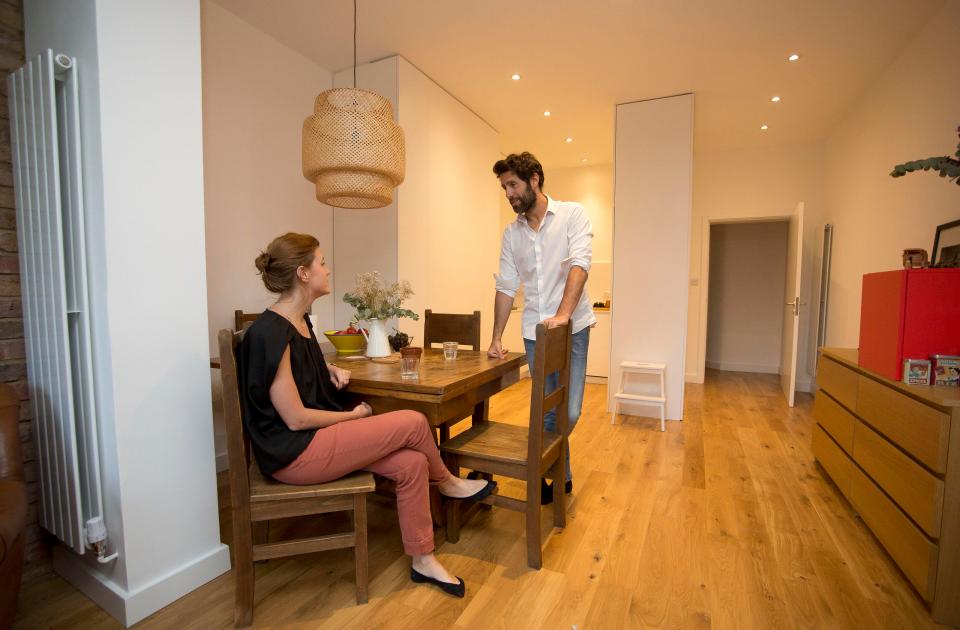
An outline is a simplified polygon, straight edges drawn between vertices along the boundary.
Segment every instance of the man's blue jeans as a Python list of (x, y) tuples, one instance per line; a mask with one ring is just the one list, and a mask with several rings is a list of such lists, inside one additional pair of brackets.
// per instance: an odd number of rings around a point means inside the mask
[[(585, 386), (586, 368), (590, 328), (588, 327), (572, 335), (572, 341), (568, 403), (568, 435), (572, 432), (580, 416)], [(524, 338), (524, 343), (528, 365), (532, 375), (535, 349), (535, 341)], [(546, 430), (556, 432), (556, 409), (546, 412), (544, 419), (544, 426)], [(556, 389), (560, 373), (554, 373), (546, 376), (545, 395)], [(566, 480), (572, 480), (570, 461), (570, 450), (568, 445), (566, 456)]]

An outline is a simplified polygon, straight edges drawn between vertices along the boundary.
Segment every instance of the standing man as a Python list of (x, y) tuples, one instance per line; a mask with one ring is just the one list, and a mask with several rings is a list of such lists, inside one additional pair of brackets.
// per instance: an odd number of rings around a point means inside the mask
[[(536, 327), (541, 321), (551, 328), (571, 323), (573, 332), (568, 403), (568, 428), (571, 433), (581, 413), (585, 381), (590, 328), (597, 322), (584, 287), (591, 263), (593, 229), (584, 209), (579, 203), (554, 201), (543, 193), (544, 177), (542, 166), (531, 153), (510, 154), (492, 167), (517, 217), (504, 231), (500, 254), (499, 273), (496, 279), (495, 314), (493, 338), (488, 355), (502, 359), (508, 351), (502, 347), (501, 339), (518, 287), (523, 284), (525, 303), (522, 318), (522, 332), (528, 364), (533, 369)], [(553, 487), (541, 478), (541, 503), (547, 504), (553, 501)], [(567, 453), (565, 493), (573, 492), (569, 448)], [(545, 429), (555, 431), (555, 409), (544, 417)], [(556, 389), (558, 376), (555, 372), (547, 377), (546, 392)]]

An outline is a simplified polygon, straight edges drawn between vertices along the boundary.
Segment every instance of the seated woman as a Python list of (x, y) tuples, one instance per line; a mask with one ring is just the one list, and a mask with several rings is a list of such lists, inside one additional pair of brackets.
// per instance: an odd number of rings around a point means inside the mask
[(435, 557), (429, 498), (429, 483), (437, 484), (443, 496), (478, 499), (488, 496), (496, 483), (455, 477), (444, 466), (424, 414), (407, 410), (375, 415), (365, 402), (345, 410), (339, 390), (348, 384), (351, 372), (326, 363), (307, 316), (315, 299), (330, 293), (329, 274), (316, 237), (291, 232), (273, 240), (255, 262), (267, 290), (280, 296), (248, 329), (241, 345), (240, 376), (245, 428), (262, 473), (288, 484), (309, 484), (329, 482), (361, 468), (396, 481), (399, 520), (405, 552), (412, 556), (411, 580), (436, 584), (449, 594), (464, 597), (464, 580), (451, 576)]

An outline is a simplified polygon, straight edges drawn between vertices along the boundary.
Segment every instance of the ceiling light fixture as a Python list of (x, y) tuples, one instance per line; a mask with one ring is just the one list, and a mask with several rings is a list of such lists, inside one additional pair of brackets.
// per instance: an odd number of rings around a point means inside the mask
[(567, 137), (565, 140), (566, 143), (572, 143), (573, 139), (572, 137)]
[(780, 96), (774, 96), (769, 100), (774, 103), (780, 102), (781, 98)]
[(548, 110), (546, 111), (544, 111), (543, 114), (546, 118), (547, 117), (551, 116), (551, 112)]
[(512, 80), (516, 81), (520, 80), (521, 77), (520, 74), (515, 73), (511, 76)]
[(788, 57), (788, 61), (794, 62), (798, 61), (800, 57), (799, 54), (793, 53)]
[(768, 129), (768, 125), (764, 124), (759, 128), (762, 130), (766, 130)]
[(588, 158), (584, 157), (585, 158), (582, 158), (581, 162), (585, 163), (588, 162)]
[(356, 88), (357, 10), (354, 0), (354, 50), (353, 87), (326, 90), (316, 97), (313, 114), (304, 120), (302, 130), (302, 170), (304, 177), (315, 184), (317, 200), (330, 206), (355, 209), (379, 208), (389, 205), (393, 199), (393, 189), (404, 181), (405, 173), (405, 140), (403, 130), (395, 121), (391, 102), (379, 94)]

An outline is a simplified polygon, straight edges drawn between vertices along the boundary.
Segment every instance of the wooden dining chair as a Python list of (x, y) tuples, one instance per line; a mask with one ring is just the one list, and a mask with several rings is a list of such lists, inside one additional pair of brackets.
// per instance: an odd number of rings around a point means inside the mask
[[(540, 519), (541, 477), (552, 478), (559, 492), (554, 492), (553, 523), (558, 529), (565, 526), (566, 495), (562, 490), (565, 479), (566, 436), (568, 421), (567, 405), (570, 373), (571, 325), (548, 329), (541, 322), (536, 329), (536, 344), (532, 377), (529, 423), (527, 427), (485, 420), (440, 445), (452, 474), (459, 474), (459, 466), (526, 481), (526, 501), (498, 495), (490, 495), (482, 502), (526, 513), (527, 562), (531, 568), (538, 569), (542, 566), (542, 549)], [(450, 499), (447, 503), (447, 540), (456, 543), (459, 539), (461, 501)], [(543, 423), (544, 415), (551, 409), (556, 409), (556, 433), (545, 431)], [(549, 394), (545, 392), (545, 378), (559, 371), (558, 387)]]
[[(223, 387), (223, 403), (227, 442), (231, 499), (235, 580), (235, 626), (240, 627), (252, 624), (254, 597), (254, 562), (276, 558), (341, 548), (354, 548), (356, 580), (356, 599), (358, 604), (367, 602), (368, 564), (366, 497), (375, 488), (373, 476), (370, 472), (356, 472), (329, 483), (310, 485), (287, 485), (264, 477), (255, 461), (251, 461), (249, 441), (243, 428), (238, 382), (236, 351), (243, 334), (224, 329), (218, 334)], [(273, 519), (347, 511), (353, 511), (353, 528), (348, 532), (272, 542), (266, 540), (264, 525)]]
[(481, 315), (480, 311), (475, 311), (471, 314), (451, 314), (435, 313), (427, 308), (424, 319), (424, 335), (423, 344), (424, 348), (430, 348), (435, 343), (441, 344), (447, 341), (455, 341), (462, 345), (469, 346), (475, 351), (480, 351), (480, 335)]
[(253, 313), (245, 313), (241, 310), (234, 310), (234, 330), (237, 332), (241, 332), (245, 330), (246, 326), (254, 322), (261, 314), (261, 312)]
[[(480, 351), (480, 335), (481, 315), (480, 311), (475, 311), (471, 314), (456, 314), (434, 313), (431, 309), (426, 309), (424, 319), (424, 331), (423, 348), (428, 349), (435, 344), (441, 344), (447, 341), (455, 341), (462, 345), (469, 346), (475, 351)], [(438, 443), (449, 439), (450, 426), (446, 424), (438, 428)]]

